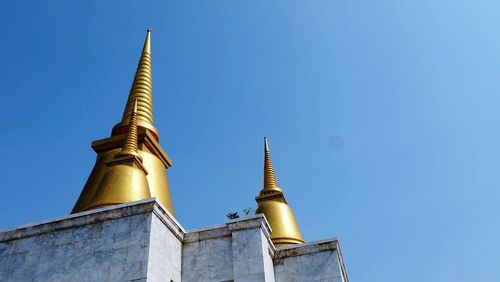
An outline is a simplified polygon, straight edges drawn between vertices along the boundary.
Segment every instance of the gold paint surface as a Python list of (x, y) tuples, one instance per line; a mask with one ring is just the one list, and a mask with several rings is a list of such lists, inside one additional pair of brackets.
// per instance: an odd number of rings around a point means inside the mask
[(258, 206), (256, 213), (263, 213), (268, 221), (272, 231), (271, 234), (271, 239), (276, 247), (303, 243), (304, 241), (292, 211), (287, 202), (281, 188), (279, 188), (277, 182), (270, 154), (269, 146), (266, 138), (264, 138), (264, 186), (260, 193), (256, 198)]
[(145, 174), (143, 170), (139, 169), (135, 166), (126, 164), (117, 164), (108, 168), (100, 182), (98, 189), (90, 205), (87, 209), (93, 209), (105, 206), (130, 202), (146, 199), (151, 197), (148, 182)]
[(96, 162), (82, 191), (76, 203), (71, 212), (72, 214), (84, 211), (90, 207), (92, 200), (95, 195), (100, 182), (105, 174), (107, 166), (106, 167), (106, 162), (113, 159), (113, 157), (121, 150), (119, 146), (118, 148), (104, 152), (98, 153), (96, 158)]
[[(155, 155), (164, 151), (160, 148), (156, 148), (159, 143), (153, 142), (153, 140), (144, 129), (139, 130), (139, 154), (142, 158), (142, 164), (148, 173), (146, 177), (149, 186), (151, 197), (156, 197), (163, 206), (174, 216), (174, 210), (170, 194), (168, 180), (166, 171), (167, 165), (161, 160), (171, 160), (165, 155), (160, 156)], [(71, 213), (77, 213), (89, 209), (93, 198), (102, 179), (106, 170), (106, 162), (112, 160), (119, 151), (125, 139), (125, 135), (111, 137), (93, 142), (93, 146), (97, 153), (97, 158), (93, 169)], [(155, 153), (151, 152), (147, 147), (155, 147)]]
[(268, 221), (272, 230), (271, 237), (273, 244), (277, 247), (285, 246), (288, 245), (304, 243), (304, 240), (299, 229), (291, 209), (287, 203), (279, 199), (274, 200), (266, 200), (259, 202), (256, 213), (263, 213)]
[(120, 151), (110, 160), (105, 162), (107, 167), (105, 172), (87, 209), (91, 209), (118, 204), (146, 199), (151, 197), (151, 194), (146, 176), (147, 171), (142, 164), (142, 158), (138, 152), (137, 112), (137, 102), (135, 100), (134, 109), (130, 118), (128, 131)]
[(175, 215), (171, 198), (168, 181), (165, 165), (160, 161), (160, 159), (153, 154), (145, 151), (140, 151), (140, 155), (141, 155), (143, 159), (143, 163), (144, 167), (148, 170), (147, 180), (148, 180), (151, 196), (157, 198), (160, 203), (173, 215)]

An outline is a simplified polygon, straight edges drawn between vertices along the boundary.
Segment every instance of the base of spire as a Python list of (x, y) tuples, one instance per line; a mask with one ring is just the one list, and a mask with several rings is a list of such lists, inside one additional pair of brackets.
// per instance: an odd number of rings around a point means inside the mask
[(271, 239), (274, 245), (278, 247), (303, 243), (304, 241), (291, 209), (282, 193), (277, 193), (274, 195), (259, 195), (256, 199), (258, 206), (256, 213), (261, 213), (265, 215), (271, 227)]
[[(156, 141), (159, 141), (159, 134), (157, 129), (152, 125), (141, 120), (137, 120), (137, 127), (140, 129), (145, 129), (149, 131), (154, 137)], [(129, 127), (129, 123), (120, 122), (113, 127), (112, 131), (111, 136), (115, 136), (124, 134), (128, 131)]]
[[(138, 133), (138, 144), (139, 153), (142, 158), (142, 165), (147, 172), (146, 177), (149, 185), (151, 196), (156, 198), (173, 216), (174, 212), (170, 194), (166, 169), (170, 167), (172, 163), (151, 132), (143, 128), (139, 128)], [(92, 147), (97, 154), (96, 162), (92, 171), (71, 213), (77, 213), (89, 209), (99, 186), (108, 167), (108, 163), (113, 161), (115, 155), (119, 153), (122, 146), (125, 141), (125, 134), (121, 134), (92, 142)]]

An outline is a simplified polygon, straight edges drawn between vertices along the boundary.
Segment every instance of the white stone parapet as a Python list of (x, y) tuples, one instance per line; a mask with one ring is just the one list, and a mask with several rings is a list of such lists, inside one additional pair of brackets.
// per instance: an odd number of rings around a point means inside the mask
[(258, 215), (231, 220), (222, 225), (187, 231), (154, 199), (149, 199), (75, 214), (51, 220), (0, 231), (0, 281), (140, 281), (193, 282), (203, 281), (226, 282), (232, 281), (243, 282), (268, 282), (319, 281), (348, 282), (340, 250), (336, 239), (327, 240), (275, 249), (270, 239), (271, 230), (264, 215)]

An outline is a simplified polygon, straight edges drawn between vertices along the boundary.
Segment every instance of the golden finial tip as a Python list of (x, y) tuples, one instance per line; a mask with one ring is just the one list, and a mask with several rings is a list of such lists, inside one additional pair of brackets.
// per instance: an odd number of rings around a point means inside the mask
[[(143, 49), (143, 54), (146, 53), (151, 54), (151, 48), (150, 44), (151, 30), (152, 29), (148, 28), (147, 31), (146, 37)], [(138, 63), (141, 64), (141, 62)], [(141, 59), (142, 61), (142, 58)]]
[(267, 137), (264, 137), (264, 141), (265, 145), (264, 143), (265, 147), (265, 151), (269, 151), (269, 148), (268, 141)]

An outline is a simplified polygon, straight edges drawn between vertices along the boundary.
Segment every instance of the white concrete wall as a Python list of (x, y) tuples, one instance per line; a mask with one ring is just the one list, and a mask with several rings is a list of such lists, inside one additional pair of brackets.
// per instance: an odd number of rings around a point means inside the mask
[(0, 232), (0, 281), (168, 281), (181, 282), (181, 254), (183, 229), (152, 199), (73, 215), (58, 219)]
[(84, 224), (88, 219), (76, 218), (75, 221), (83, 221), (81, 225), (59, 230), (57, 227), (68, 223), (63, 221), (59, 223), (29, 227), (32, 232), (42, 231), (46, 228), (46, 232), (17, 239), (0, 242), (0, 281), (108, 281), (114, 279), (121, 281), (145, 281), (147, 274), (148, 248), (151, 214), (139, 214), (133, 216), (111, 219), (91, 224)]
[(272, 260), (272, 253), (274, 249), (269, 239), (269, 227), (265, 218), (261, 215), (234, 220), (220, 226), (190, 231), (185, 234), (184, 240), (182, 268), (182, 282), (219, 282), (224, 281), (247, 282), (274, 282), (274, 274)]
[[(262, 239), (265, 235), (260, 228), (232, 232), (233, 262), (234, 280), (238, 282), (274, 282), (274, 274), (272, 270), (272, 265), (266, 264), (265, 260), (269, 257), (269, 253), (266, 240)], [(271, 270), (267, 269), (266, 267), (271, 266)]]
[(149, 250), (147, 281), (150, 282), (164, 281), (168, 282), (172, 281), (177, 282), (181, 282), (181, 263), (182, 243), (181, 241), (183, 234), (174, 230), (169, 229), (169, 227), (174, 228), (176, 227), (167, 221), (173, 217), (164, 216), (161, 214), (152, 216)]
[(261, 241), (262, 246), (263, 258), (264, 269), (265, 281), (275, 281), (273, 258), (275, 251), (274, 246), (270, 240), (270, 234), (268, 235), (262, 234), (261, 238), (262, 242)]
[(348, 280), (340, 254), (337, 240), (328, 240), (297, 245), (278, 249), (275, 254), (274, 267), (276, 282), (348, 282)]
[[(234, 279), (233, 270), (232, 247), (232, 239), (226, 227), (222, 227), (205, 232), (201, 232), (187, 233), (185, 237), (185, 244), (182, 253), (182, 282), (215, 281), (219, 282), (224, 281), (230, 281)], [(199, 237), (201, 234), (201, 240)], [(193, 241), (188, 241), (190, 239)]]

